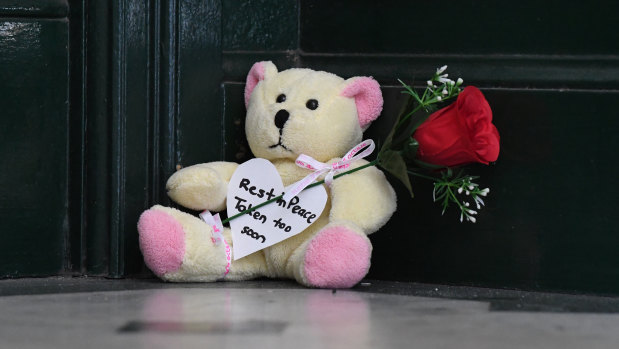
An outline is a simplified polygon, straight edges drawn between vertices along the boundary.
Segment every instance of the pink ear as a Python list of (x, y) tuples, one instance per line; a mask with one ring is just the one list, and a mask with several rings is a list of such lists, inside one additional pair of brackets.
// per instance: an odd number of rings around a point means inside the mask
[(244, 98), (246, 107), (248, 106), (249, 100), (252, 92), (255, 87), (259, 81), (264, 80), (265, 76), (265, 62), (256, 62), (252, 67), (249, 72), (246, 80), (246, 84), (244, 94)]
[(383, 99), (379, 84), (372, 77), (354, 77), (346, 81), (346, 86), (341, 93), (342, 96), (356, 99), (355, 100), (359, 121), (361, 128), (364, 129), (381, 114), (383, 103)]

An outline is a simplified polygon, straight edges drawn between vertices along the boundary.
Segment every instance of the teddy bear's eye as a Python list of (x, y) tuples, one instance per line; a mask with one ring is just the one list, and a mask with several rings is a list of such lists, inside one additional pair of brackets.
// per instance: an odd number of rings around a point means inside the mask
[(279, 103), (281, 103), (285, 101), (286, 101), (286, 96), (285, 94), (281, 94), (276, 98), (276, 102)]
[(314, 99), (311, 99), (306, 102), (306, 107), (311, 110), (313, 110), (317, 109), (319, 105), (318, 101)]

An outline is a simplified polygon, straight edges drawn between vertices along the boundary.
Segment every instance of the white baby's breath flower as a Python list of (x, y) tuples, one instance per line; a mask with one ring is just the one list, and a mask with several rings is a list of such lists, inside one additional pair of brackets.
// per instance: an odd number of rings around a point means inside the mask
[(484, 188), (486, 189), (481, 190), (479, 194), (480, 195), (485, 196), (489, 193), (490, 189), (488, 188)]
[(473, 223), (476, 223), (476, 218), (471, 216), (467, 217), (467, 219)]
[(467, 189), (465, 192), (466, 195), (469, 195), (470, 193)]
[(451, 79), (448, 83), (449, 85), (454, 86), (455, 84), (456, 83), (452, 80)]
[(441, 67), (436, 70), (436, 74), (439, 75), (444, 72), (447, 68), (449, 66), (445, 65)]
[(470, 205), (470, 203), (468, 202), (464, 202), (464, 206), (469, 207)]
[(463, 188), (459, 187), (461, 188), (457, 188), (459, 189), (457, 190), (459, 194), (461, 194), (463, 190)]
[(427, 83), (428, 86), (432, 87), (433, 85), (432, 81), (430, 80), (428, 80)]
[(463, 222), (463, 212), (461, 212), (460, 218), (460, 222)]
[(469, 185), (468, 188), (469, 190), (473, 190), (475, 187), (473, 185)]
[(445, 83), (449, 84), (452, 80), (447, 78), (448, 76), (448, 74), (442, 74), (444, 75), (440, 75), (437, 80), (441, 83)]
[(445, 89), (443, 89), (442, 92), (443, 95), (447, 95), (448, 93), (449, 92)]
[(438, 102), (442, 101), (442, 97), (441, 96), (437, 96), (437, 101), (440, 101)]
[(479, 209), (481, 208), (480, 205), (483, 206), (485, 205), (484, 201), (479, 196), (475, 196), (475, 198), (474, 199), (477, 205), (478, 210)]
[(477, 211), (471, 209), (467, 209), (467, 213), (471, 215), (476, 215), (477, 213)]
[(458, 78), (456, 82), (456, 85), (459, 86), (463, 84), (463, 80), (462, 78)]

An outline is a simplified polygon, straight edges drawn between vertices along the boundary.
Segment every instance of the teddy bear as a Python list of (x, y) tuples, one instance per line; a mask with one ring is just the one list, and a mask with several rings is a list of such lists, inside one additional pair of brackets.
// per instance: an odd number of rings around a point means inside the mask
[[(369, 270), (372, 247), (367, 235), (375, 232), (386, 223), (396, 209), (396, 195), (382, 171), (373, 166), (338, 177), (325, 187), (328, 197), (323, 213), (308, 227), (298, 234), (271, 246), (234, 261), (226, 257), (226, 249), (233, 245), (230, 228), (224, 228), (223, 235), (226, 244), (216, 244), (211, 237), (214, 228), (198, 217), (173, 208), (156, 205), (142, 213), (138, 222), (139, 243), (146, 265), (162, 280), (172, 282), (211, 282), (219, 280), (239, 281), (262, 277), (293, 279), (304, 286), (322, 288), (350, 288), (362, 280)], [(247, 110), (245, 126), (247, 140), (254, 156), (268, 160), (275, 166), (285, 187), (307, 176), (311, 171), (294, 163), (302, 153), (324, 163), (334, 163), (362, 140), (363, 133), (382, 111), (383, 100), (379, 84), (372, 77), (354, 77), (346, 80), (332, 73), (301, 68), (292, 68), (280, 72), (272, 62), (265, 61), (253, 64), (247, 77), (244, 95)], [(221, 211), (225, 209), (229, 181), (239, 164), (219, 161), (194, 165), (180, 169), (169, 178), (166, 185), (167, 194), (176, 203), (193, 210)], [(368, 163), (364, 158), (351, 163), (351, 169)]]

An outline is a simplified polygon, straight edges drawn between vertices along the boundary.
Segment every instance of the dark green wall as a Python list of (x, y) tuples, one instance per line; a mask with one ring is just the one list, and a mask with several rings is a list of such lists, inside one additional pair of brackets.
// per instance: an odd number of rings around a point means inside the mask
[[(381, 82), (386, 101), (384, 114), (367, 132), (375, 140), (385, 136), (402, 102), (396, 78), (423, 83), (437, 67), (447, 64), (452, 77), (464, 77), (465, 83), (480, 87), (493, 107), (495, 123), (501, 134), (501, 154), (497, 163), (491, 166), (471, 166), (470, 172), (481, 175), (481, 185), (490, 187), (492, 191), (476, 224), (460, 224), (455, 211), (441, 217), (439, 207), (432, 203), (430, 182), (413, 181), (416, 198), (411, 200), (396, 180), (392, 181), (398, 191), (399, 209), (385, 228), (372, 236), (374, 247), (373, 265), (368, 277), (381, 279), (584, 292), (619, 293), (619, 258), (614, 251), (619, 245), (619, 227), (613, 214), (619, 207), (616, 200), (619, 190), (613, 183), (619, 173), (616, 155), (619, 127), (619, 84), (618, 33), (614, 28), (619, 18), (619, 5), (615, 2), (578, 3), (526, 1), (512, 2), (478, 1), (454, 2), (400, 1), (302, 1), (284, 6), (273, 6), (271, 1), (226, 1), (224, 7), (224, 56), (226, 119), (240, 119), (244, 76), (253, 62), (266, 59), (275, 61), (280, 69), (301, 66), (330, 71), (343, 76), (371, 75)], [(227, 158), (231, 160), (245, 154), (242, 143), (228, 149)], [(237, 127), (229, 139), (236, 140), (243, 127)]]
[(618, 3), (609, 0), (594, 3), (523, 0), (519, 2), (474, 1), (458, 2), (401, 1), (149, 0), (86, 1), (32, 0), (19, 2), (0, 0), (0, 34), (3, 114), (0, 123), (5, 170), (0, 176), (0, 227), (5, 243), (0, 244), (0, 276), (54, 275), (62, 273), (108, 275), (114, 277), (148, 275), (139, 252), (135, 224), (141, 211), (155, 203), (168, 204), (163, 185), (176, 166), (223, 159), (240, 162), (251, 156), (244, 139), (243, 81), (255, 61), (272, 60), (281, 68), (306, 67), (334, 72), (342, 76), (371, 75), (381, 83), (386, 102), (384, 114), (368, 131), (367, 135), (379, 141), (389, 128), (403, 99), (396, 79), (423, 82), (438, 67), (447, 63), (451, 77), (463, 77), (466, 84), (479, 86), (490, 101), (501, 137), (501, 155), (496, 165), (470, 167), (492, 191), (476, 225), (459, 223), (454, 211), (442, 218), (439, 208), (431, 202), (431, 185), (415, 180), (416, 199), (409, 199), (396, 181), (400, 209), (384, 229), (373, 235), (374, 255), (370, 277), (380, 279), (619, 294), (618, 226), (613, 214), (618, 208), (617, 166), (619, 86)]

